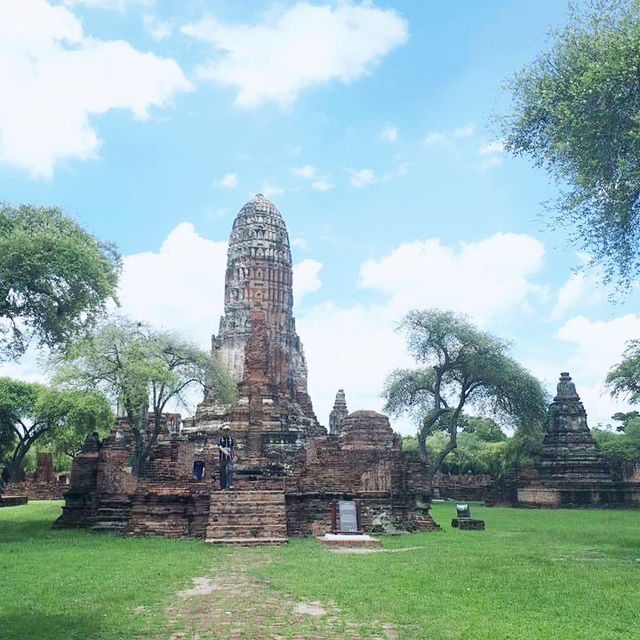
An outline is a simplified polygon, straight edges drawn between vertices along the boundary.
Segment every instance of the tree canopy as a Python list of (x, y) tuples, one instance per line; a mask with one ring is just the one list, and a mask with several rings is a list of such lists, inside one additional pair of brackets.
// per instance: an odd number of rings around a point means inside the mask
[(421, 366), (416, 369), (402, 369), (393, 371), (387, 378), (383, 394), (386, 399), (386, 410), (396, 415), (408, 412), (418, 419), (420, 425), (417, 433), (419, 454), (426, 462), (429, 458), (426, 442), (427, 436), (434, 435), (434, 427), (444, 428), (449, 437), (435, 458), (430, 469), (432, 477), (440, 468), (445, 457), (457, 447), (458, 430), (464, 426), (463, 408), (470, 407), (491, 411), (496, 418), (510, 422), (523, 431), (532, 430), (543, 421), (546, 414), (546, 397), (538, 381), (509, 356), (507, 345), (497, 338), (474, 327), (466, 317), (449, 311), (427, 310), (410, 312), (402, 321), (401, 328), (406, 332), (409, 351)]
[(640, 340), (636, 339), (628, 342), (621, 362), (613, 367), (608, 374), (606, 378), (606, 384), (612, 396), (625, 398), (630, 402), (635, 404), (640, 403)]
[[(162, 415), (170, 401), (184, 405), (187, 391), (194, 386), (215, 393), (221, 402), (234, 402), (237, 386), (216, 359), (173, 333), (155, 330), (144, 324), (121, 318), (117, 318), (99, 327), (94, 333), (72, 344), (63, 352), (54, 356), (51, 360), (58, 370), (53, 380), (65, 387), (81, 389), (99, 389), (124, 409), (135, 443), (134, 474), (144, 476), (150, 450), (156, 442), (162, 426)], [(146, 417), (150, 410), (150, 421)]]
[(121, 259), (113, 245), (101, 242), (56, 208), (43, 208), (24, 205), (16, 208), (0, 203), (0, 359), (16, 358), (22, 355), (32, 340), (41, 346), (56, 347), (66, 343), (102, 314), (107, 300), (115, 298)]
[(600, 266), (604, 280), (626, 291), (640, 272), (640, 73), (640, 3), (635, 0), (590, 0), (571, 4), (568, 23), (564, 28), (553, 30), (551, 45), (537, 60), (514, 75), (506, 84), (514, 100), (510, 114), (500, 120), (505, 148), (517, 155), (529, 155), (538, 166), (544, 166), (562, 187), (564, 193), (555, 204), (557, 223), (572, 228), (572, 241), (591, 255), (591, 266)]
[(4, 378), (0, 378), (0, 441), (4, 441), (4, 457), (0, 460), (3, 464), (2, 478), (6, 481), (14, 481), (18, 479), (22, 462), (32, 446), (38, 440), (46, 437), (49, 443), (55, 442), (58, 430), (63, 439), (84, 438), (88, 433), (107, 429), (111, 426), (113, 419), (108, 403), (102, 395), (94, 391), (83, 392), (77, 391), (60, 391), (38, 384)]

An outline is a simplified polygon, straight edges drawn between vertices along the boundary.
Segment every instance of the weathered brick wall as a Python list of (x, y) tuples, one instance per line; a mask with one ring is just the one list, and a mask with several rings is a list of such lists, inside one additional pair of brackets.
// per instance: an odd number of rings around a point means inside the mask
[(462, 501), (487, 501), (491, 502), (496, 501), (497, 489), (490, 475), (486, 474), (471, 475), (465, 474), (456, 475), (439, 473), (434, 477), (433, 488), (438, 489), (441, 498), (447, 498)]
[(120, 496), (127, 496), (135, 490), (137, 479), (132, 475), (129, 463), (129, 450), (125, 447), (118, 445), (111, 444), (110, 446), (103, 446), (99, 454), (96, 488), (97, 492), (101, 495)]

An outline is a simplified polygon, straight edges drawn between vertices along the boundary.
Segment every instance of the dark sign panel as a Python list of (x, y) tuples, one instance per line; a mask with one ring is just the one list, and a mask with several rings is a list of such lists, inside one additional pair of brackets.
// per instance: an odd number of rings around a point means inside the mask
[(339, 510), (340, 533), (358, 533), (356, 505), (354, 501), (341, 501), (338, 502)]

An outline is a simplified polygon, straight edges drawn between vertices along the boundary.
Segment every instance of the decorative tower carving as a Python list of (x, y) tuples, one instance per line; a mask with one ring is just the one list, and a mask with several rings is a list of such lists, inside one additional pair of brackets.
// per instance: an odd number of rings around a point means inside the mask
[(342, 419), (347, 417), (348, 413), (344, 389), (339, 389), (336, 396), (333, 408), (330, 414), (329, 423), (329, 430), (331, 435), (337, 435), (339, 432), (339, 426)]

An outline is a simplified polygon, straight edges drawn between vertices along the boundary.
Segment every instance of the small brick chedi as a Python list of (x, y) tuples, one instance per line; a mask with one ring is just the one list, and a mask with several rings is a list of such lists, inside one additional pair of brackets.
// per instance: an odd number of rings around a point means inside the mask
[[(231, 231), (225, 280), (224, 312), (217, 336), (212, 337), (212, 348), (238, 384), (238, 400), (233, 406), (221, 404), (213, 394), (206, 396), (193, 415), (176, 428), (176, 416), (167, 415), (167, 427), (151, 455), (145, 478), (134, 479), (128, 466), (130, 446), (125, 420), (121, 419), (104, 443), (91, 439), (75, 459), (65, 505), (56, 526), (89, 526), (98, 531), (116, 531), (128, 535), (201, 536), (212, 542), (266, 543), (283, 541), (289, 535), (325, 534), (330, 528), (332, 502), (341, 498), (360, 501), (363, 527), (369, 531), (426, 530), (438, 528), (429, 515), (430, 500), (427, 472), (415, 453), (402, 451), (400, 438), (392, 431), (387, 417), (372, 411), (347, 412), (345, 393), (339, 390), (332, 415), (330, 434), (318, 423), (307, 389), (307, 365), (293, 315), (292, 264), (287, 228), (279, 212), (271, 202), (259, 194), (241, 209)], [(233, 491), (218, 491), (218, 439), (222, 425), (229, 425), (237, 446)]]
[(522, 481), (517, 490), (518, 503), (528, 506), (549, 507), (581, 507), (595, 506), (608, 507), (617, 506), (640, 507), (640, 493), (636, 484), (614, 480), (599, 452), (587, 425), (586, 412), (569, 374), (563, 371), (557, 386), (557, 394), (549, 408), (549, 429), (544, 439), (543, 447), (532, 478)]

